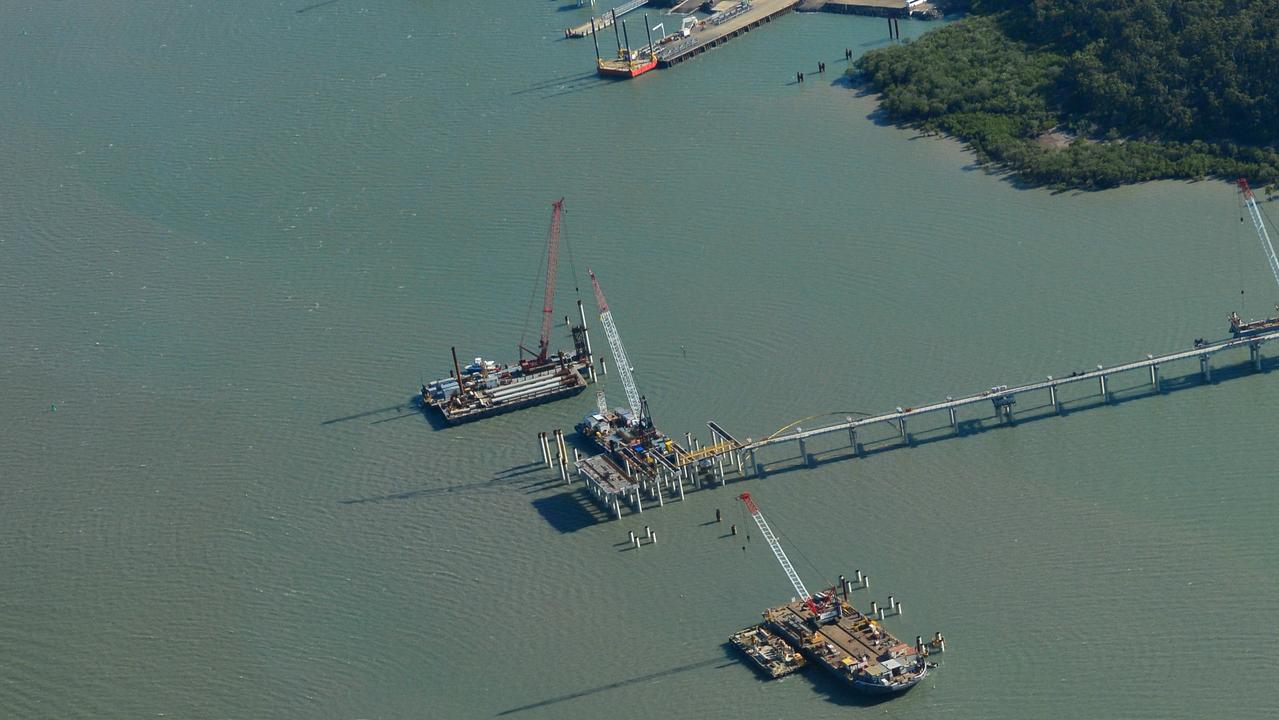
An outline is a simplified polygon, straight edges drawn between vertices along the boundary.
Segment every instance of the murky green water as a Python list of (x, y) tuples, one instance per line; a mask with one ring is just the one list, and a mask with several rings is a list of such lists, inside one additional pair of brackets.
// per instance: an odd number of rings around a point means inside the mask
[[(587, 11), (546, 2), (236, 2), (13, 3), (1, 8), (0, 301), (3, 591), (0, 595), (0, 714), (10, 717), (637, 718), (671, 717), (1150, 718), (1269, 717), (1278, 658), (1272, 420), (1279, 387), (1270, 375), (1219, 373), (1219, 382), (997, 429), (789, 473), (779, 451), (774, 473), (615, 523), (590, 524), (585, 500), (536, 467), (535, 432), (569, 426), (595, 403), (591, 395), (440, 432), (406, 405), (419, 380), (447, 372), (448, 351), (506, 357), (523, 331), (552, 199), (567, 196), (564, 313), (588, 266), (598, 271), (658, 424), (680, 435), (711, 420), (755, 438), (815, 412), (877, 411), (1186, 347), (1193, 337), (1218, 337), (1245, 288), (1245, 314), (1261, 315), (1278, 294), (1227, 184), (1155, 184), (1090, 195), (1021, 190), (979, 170), (957, 145), (874, 123), (874, 103), (835, 82), (846, 46), (860, 53), (885, 41), (880, 19), (792, 15), (682, 66), (622, 84), (592, 78), (590, 42), (559, 37)], [(713, 513), (746, 528), (735, 493), (756, 495), (811, 585), (860, 568), (874, 579), (859, 605), (895, 593), (907, 611), (888, 626), (904, 637), (944, 630), (950, 651), (929, 684), (885, 705), (866, 706), (817, 675), (765, 684), (723, 646), (728, 634), (792, 593), (765, 545), (727, 540)], [(625, 551), (627, 529), (655, 528), (660, 545)], [(830, 71), (789, 83), (824, 59)]]

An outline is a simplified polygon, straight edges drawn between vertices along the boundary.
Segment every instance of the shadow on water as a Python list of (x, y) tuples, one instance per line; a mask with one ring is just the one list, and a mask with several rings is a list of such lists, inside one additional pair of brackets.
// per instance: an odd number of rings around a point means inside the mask
[(347, 505), (411, 500), (446, 495), (457, 495), (486, 492), (500, 492), (514, 489), (532, 493), (560, 483), (558, 479), (530, 483), (524, 476), (538, 472), (543, 468), (542, 463), (531, 463), (513, 467), (495, 474), (490, 480), (437, 487), (415, 489), (394, 493), (338, 500), (339, 504)]
[[(531, 504), (537, 513), (556, 531), (566, 534), (576, 532), (605, 522), (611, 517), (589, 500), (588, 493), (578, 491), (582, 485), (578, 485), (564, 492), (558, 492), (534, 499)], [(554, 482), (560, 483), (558, 476)]]
[(323, 421), (319, 424), (325, 426), (394, 413), (401, 413), (391, 417), (383, 417), (370, 421), (368, 425), (376, 425), (391, 421), (417, 417), (424, 419), (429, 424), (433, 430), (442, 430), (450, 427), (438, 413), (429, 410), (423, 402), (421, 396), (416, 394), (407, 400), (399, 404), (356, 413)]
[(629, 686), (648, 682), (707, 667), (721, 668), (730, 666), (736, 663), (723, 663), (724, 658), (717, 657), (683, 665), (590, 688), (534, 702), (497, 713), (499, 717), (545, 707)]
[(551, 89), (561, 85), (568, 85), (574, 83), (579, 83), (596, 77), (596, 73), (592, 72), (587, 72), (558, 77), (535, 83), (523, 89), (512, 92), (511, 95), (520, 95), (538, 91)]
[(323, 1), (307, 6), (297, 10), (296, 13), (299, 14), (303, 13), (339, 2), (339, 0), (323, 0)]

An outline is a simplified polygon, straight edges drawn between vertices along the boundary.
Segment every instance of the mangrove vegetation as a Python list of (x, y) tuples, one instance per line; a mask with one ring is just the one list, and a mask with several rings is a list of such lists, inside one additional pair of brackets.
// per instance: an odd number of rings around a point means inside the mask
[(913, 41), (871, 51), (858, 60), (854, 72), (880, 96), (882, 108), (890, 120), (956, 136), (969, 144), (981, 160), (1005, 167), (1029, 183), (1068, 188), (1100, 188), (1154, 179), (1247, 176), (1257, 184), (1279, 182), (1279, 64), (1279, 4), (1270, 0), (974, 0), (968, 16)]

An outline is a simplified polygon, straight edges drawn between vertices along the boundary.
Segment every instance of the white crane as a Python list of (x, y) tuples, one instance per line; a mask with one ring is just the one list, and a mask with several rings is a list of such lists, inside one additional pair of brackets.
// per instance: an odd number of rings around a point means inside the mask
[(1262, 242), (1262, 246), (1277, 284), (1279, 284), (1279, 261), (1272, 243), (1269, 237), (1254, 195), (1245, 178), (1239, 178), (1237, 182), (1242, 191), (1245, 205), (1253, 221), (1257, 234)]
[(588, 270), (596, 297), (601, 321), (620, 375), (632, 415), (632, 421), (637, 424), (644, 422), (642, 401), (638, 393), (632, 374), (632, 369), (603, 293), (593, 271)]
[(777, 538), (764, 518), (761, 512), (749, 493), (742, 493), (739, 497), (746, 505), (750, 513), (783, 569), (798, 595), (807, 605), (814, 614), (820, 616), (821, 612), (814, 602), (799, 576), (783, 550)]

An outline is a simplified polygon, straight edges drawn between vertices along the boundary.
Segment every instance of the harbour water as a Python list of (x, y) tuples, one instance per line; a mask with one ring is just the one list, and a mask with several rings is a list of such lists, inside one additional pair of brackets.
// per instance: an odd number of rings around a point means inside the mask
[[(1095, 194), (1027, 190), (978, 168), (958, 144), (875, 122), (874, 102), (837, 82), (845, 47), (859, 54), (887, 41), (882, 19), (792, 14), (681, 66), (617, 84), (595, 79), (590, 41), (561, 38), (590, 8), (515, 0), (488, 3), (248, 1), (186, 4), (10, 2), (1, 7), (0, 299), (1, 415), (0, 716), (19, 718), (599, 718), (699, 717), (1130, 718), (1270, 717), (1279, 656), (1273, 422), (1279, 389), (1273, 370), (1163, 394), (696, 493), (642, 517), (593, 523), (587, 502), (537, 465), (536, 432), (571, 425), (594, 406), (594, 394), (438, 431), (408, 404), (419, 381), (447, 373), (449, 352), (505, 358), (537, 332), (528, 314), (552, 200), (566, 197), (562, 314), (592, 266), (605, 286), (639, 383), (663, 429), (705, 435), (707, 418), (754, 438), (815, 412), (878, 411), (1166, 351), (1225, 334), (1228, 311), (1260, 317), (1279, 295), (1229, 184), (1154, 183)], [(765, 683), (730, 651), (726, 637), (792, 592), (734, 495), (754, 495), (811, 587), (861, 568), (873, 582), (853, 603), (897, 595), (906, 612), (887, 624), (901, 638), (945, 632), (949, 650), (927, 683), (885, 705), (867, 706), (815, 672)], [(658, 531), (662, 543), (629, 550), (627, 529)], [(904, 37), (931, 26), (902, 22)]]

